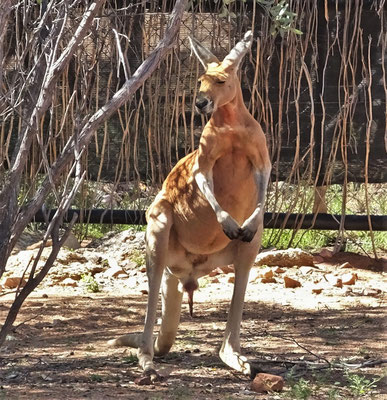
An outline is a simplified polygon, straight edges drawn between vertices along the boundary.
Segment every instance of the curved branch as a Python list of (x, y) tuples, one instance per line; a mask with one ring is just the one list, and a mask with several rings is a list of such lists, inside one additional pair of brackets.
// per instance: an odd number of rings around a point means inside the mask
[[(118, 110), (120, 106), (127, 102), (157, 68), (162, 60), (170, 50), (176, 42), (180, 27), (182, 17), (187, 4), (187, 0), (177, 0), (170, 16), (170, 20), (163, 39), (159, 42), (157, 46), (149, 56), (138, 68), (135, 72), (104, 106), (95, 112), (83, 126), (79, 134), (74, 134), (69, 140), (57, 160), (53, 165), (51, 169), (51, 176), (54, 182), (58, 180), (65, 167), (74, 159), (74, 147), (77, 140), (77, 146), (83, 151), (89, 143), (96, 129), (114, 113)], [(51, 187), (51, 183), (48, 177), (46, 177), (37, 193), (28, 206), (19, 213), (17, 220), (14, 226), (11, 248), (13, 248), (19, 235), (41, 207)]]

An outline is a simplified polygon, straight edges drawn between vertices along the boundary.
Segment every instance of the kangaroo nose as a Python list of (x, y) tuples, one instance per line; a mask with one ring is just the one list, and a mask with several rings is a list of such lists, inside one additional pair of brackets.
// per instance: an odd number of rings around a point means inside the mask
[(202, 110), (208, 105), (209, 101), (208, 99), (203, 96), (201, 96), (197, 98), (195, 103), (196, 107), (200, 110)]

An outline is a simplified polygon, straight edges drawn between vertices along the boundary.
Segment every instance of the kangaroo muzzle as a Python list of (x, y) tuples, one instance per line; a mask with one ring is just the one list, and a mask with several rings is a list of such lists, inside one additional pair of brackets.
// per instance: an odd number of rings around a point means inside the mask
[(195, 106), (197, 112), (201, 114), (209, 114), (213, 112), (214, 108), (214, 106), (213, 101), (203, 94), (199, 93), (199, 94), (196, 99)]

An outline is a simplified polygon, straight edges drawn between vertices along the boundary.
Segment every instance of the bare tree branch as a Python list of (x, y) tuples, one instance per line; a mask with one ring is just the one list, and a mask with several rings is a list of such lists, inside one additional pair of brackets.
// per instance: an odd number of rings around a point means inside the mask
[[(182, 16), (186, 6), (187, 0), (177, 0), (173, 11), (171, 14), (170, 22), (163, 38), (151, 54), (139, 67), (130, 79), (127, 80), (120, 90), (102, 107), (83, 125), (78, 136), (77, 142), (82, 153), (86, 149), (96, 129), (109, 118), (112, 114), (118, 110), (120, 106), (130, 99), (136, 91), (155, 70), (165, 55), (169, 52), (176, 40), (179, 29)], [(36, 213), (41, 207), (46, 197), (50, 190), (50, 179), (46, 177), (30, 204), (20, 212), (14, 227), (14, 238), (18, 237)], [(76, 143), (73, 135), (67, 143), (61, 154), (51, 168), (51, 175), (54, 181), (57, 181), (66, 167), (73, 159), (73, 150)], [(15, 245), (16, 240), (12, 239), (11, 244), (11, 248)]]
[[(17, 199), (23, 170), (26, 164), (33, 138), (38, 131), (40, 120), (51, 104), (53, 87), (59, 78), (61, 73), (68, 64), (75, 51), (86, 35), (94, 19), (96, 14), (106, 0), (94, 0), (85, 12), (77, 29), (69, 43), (56, 61), (54, 61), (57, 50), (57, 44), (61, 38), (61, 35), (56, 37), (51, 48), (51, 54), (52, 64), (46, 71), (44, 64), (37, 67), (37, 73), (43, 76), (41, 79), (37, 76), (32, 78), (32, 83), (31, 92), (36, 93), (36, 103), (33, 98), (25, 107), (24, 112), (24, 124), (23, 122), (19, 143), (16, 150), (17, 151), (0, 193), (0, 276), (3, 274), (8, 257), (15, 243), (29, 221), (24, 221), (22, 230), (14, 230), (14, 224), (19, 212), (19, 208)], [(45, 61), (43, 56), (40, 61)]]
[[(37, 92), (36, 103), (31, 111), (26, 109), (28, 118), (24, 126), (18, 151), (8, 176), (8, 180), (0, 193), (0, 276), (5, 267), (10, 252), (23, 231), (35, 214), (42, 206), (53, 185), (57, 184), (66, 168), (71, 166), (67, 176), (67, 180), (59, 207), (53, 219), (48, 226), (43, 243), (51, 236), (53, 245), (50, 255), (42, 268), (38, 272), (37, 267), (43, 249), (42, 245), (33, 263), (27, 283), (21, 291), (17, 293), (4, 324), (0, 332), (0, 346), (4, 341), (15, 320), (24, 301), (43, 279), (53, 265), (58, 253), (76, 220), (77, 216), (74, 217), (64, 234), (60, 237), (59, 230), (62, 224), (64, 215), (70, 206), (85, 176), (85, 172), (81, 174), (80, 160), (96, 129), (103, 123), (127, 101), (152, 73), (174, 44), (178, 34), (181, 20), (187, 0), (177, 0), (165, 35), (156, 48), (135, 73), (113, 96), (110, 100), (93, 115), (75, 130), (55, 163), (50, 167), (46, 155), (42, 156), (46, 171), (46, 177), (31, 202), (20, 211), (18, 207), (17, 197), (19, 193), (19, 184), (34, 134), (39, 135), (39, 125), (44, 114), (50, 106), (52, 101), (51, 94), (59, 77), (69, 62), (75, 50), (84, 38), (93, 20), (98, 9), (105, 0), (95, 0), (84, 14), (81, 22), (72, 39), (57, 59), (58, 42), (62, 36), (63, 30), (67, 16), (65, 12), (62, 18), (60, 30), (57, 40), (52, 40), (47, 48), (48, 61), (42, 79), (35, 82)], [(38, 136), (37, 142), (42, 152), (46, 151), (44, 144)], [(65, 189), (72, 181), (72, 173), (75, 172), (75, 179), (70, 190)], [(36, 66), (38, 73), (41, 67), (37, 62)]]

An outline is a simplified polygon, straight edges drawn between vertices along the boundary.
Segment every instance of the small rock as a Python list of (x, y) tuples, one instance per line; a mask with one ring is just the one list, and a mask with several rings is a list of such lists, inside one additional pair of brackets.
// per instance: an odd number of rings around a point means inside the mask
[(297, 248), (295, 249), (279, 250), (275, 250), (262, 253), (258, 254), (255, 261), (255, 265), (279, 266), (286, 268), (296, 266), (300, 266), (304, 265), (313, 266), (313, 256), (309, 253)]
[(228, 273), (232, 273), (234, 272), (234, 268), (233, 265), (228, 265), (220, 267), (220, 269), (223, 273), (228, 274)]
[(223, 273), (223, 270), (219, 267), (217, 267), (208, 274), (211, 278), (212, 277), (219, 275)]
[(380, 289), (376, 289), (370, 288), (368, 289), (364, 289), (363, 295), (364, 294), (366, 296), (371, 296), (375, 297), (382, 293), (382, 290)]
[(86, 258), (82, 255), (78, 254), (74, 252), (67, 252), (65, 249), (65, 252), (56, 260), (60, 263), (64, 265), (69, 265), (75, 263), (79, 263), (83, 264), (88, 262), (87, 258)]
[(261, 275), (259, 269), (255, 268), (252, 268), (250, 271), (249, 278), (249, 282), (253, 282), (257, 280), (257, 279), (261, 277)]
[(346, 262), (344, 263), (337, 268), (341, 269), (352, 268), (354, 267), (348, 262)]
[(127, 286), (133, 288), (137, 287), (138, 283), (138, 279), (134, 276), (130, 277), (126, 280), (126, 282)]
[(277, 274), (281, 274), (285, 272), (286, 271), (282, 268), (278, 266), (274, 268), (273, 272)]
[(284, 379), (280, 376), (264, 373), (258, 373), (254, 379), (251, 385), (251, 390), (252, 390), (258, 393), (264, 393), (273, 391), (277, 391), (277, 392), (282, 390), (284, 386)]
[(301, 283), (299, 281), (286, 276), (284, 276), (284, 281), (286, 289), (287, 288), (294, 288), (301, 287)]
[(341, 276), (342, 284), (347, 285), (354, 285), (358, 279), (358, 278), (357, 274), (353, 273), (348, 273)]
[(272, 269), (270, 268), (267, 268), (263, 269), (253, 269), (250, 273), (250, 282), (253, 282), (260, 278), (266, 279), (270, 279), (273, 278), (274, 274)]
[(67, 238), (64, 243), (64, 247), (66, 247), (72, 249), (77, 249), (81, 248), (81, 244), (80, 243), (76, 237), (71, 231), (69, 235)]
[(333, 274), (327, 274), (325, 275), (324, 276), (325, 280), (333, 286), (341, 288), (342, 286), (342, 280), (337, 276)]
[(26, 285), (26, 281), (24, 278), (20, 277), (9, 277), (7, 278), (6, 278), (3, 284), (3, 285), (5, 288), (14, 289), (20, 286), (20, 287), (24, 287)]
[(139, 386), (148, 385), (152, 385), (153, 383), (150, 376), (143, 376), (135, 379), (135, 381), (134, 381), (136, 385), (141, 385)]
[(319, 256), (323, 257), (324, 258), (332, 258), (334, 254), (331, 250), (327, 249), (322, 249), (319, 254)]
[[(135, 262), (131, 260), (127, 260), (126, 262), (125, 260), (125, 267), (128, 269), (138, 269), (138, 264)], [(145, 271), (146, 273), (146, 267), (144, 266), (142, 266), (141, 269), (142, 272), (145, 269), (144, 273)]]
[(260, 281), (260, 282), (265, 284), (270, 283), (277, 283), (276, 279), (274, 277), (270, 277), (268, 278), (262, 278)]
[(145, 295), (148, 294), (148, 284), (146, 283), (144, 283), (139, 285), (138, 290), (139, 290), (141, 294)]
[(73, 287), (77, 287), (78, 285), (77, 281), (74, 280), (70, 278), (66, 278), (61, 282), (59, 283), (63, 286)]
[(19, 374), (18, 372), (13, 372), (5, 376), (6, 381), (7, 380), (11, 380), (16, 378), (20, 375)]
[(321, 294), (323, 290), (324, 289), (320, 287), (318, 288), (314, 288), (312, 289), (312, 293), (317, 294)]
[(52, 322), (52, 326), (55, 327), (66, 325), (66, 321), (65, 321), (61, 319), (55, 318)]
[(324, 258), (318, 255), (314, 255), (316, 256), (313, 256), (314, 263), (320, 263), (324, 262)]
[(272, 270), (270, 268), (262, 272), (263, 278), (265, 279), (269, 279), (273, 278), (274, 274)]
[(119, 275), (123, 275), (127, 276), (127, 273), (118, 265), (114, 266), (113, 266), (104, 272), (104, 275), (107, 277), (115, 278), (119, 276)]
[[(40, 248), (43, 243), (43, 241), (40, 241), (38, 242), (26, 247), (26, 250), (34, 250)], [(44, 247), (48, 247), (52, 246), (52, 240), (50, 239), (44, 243)]]

